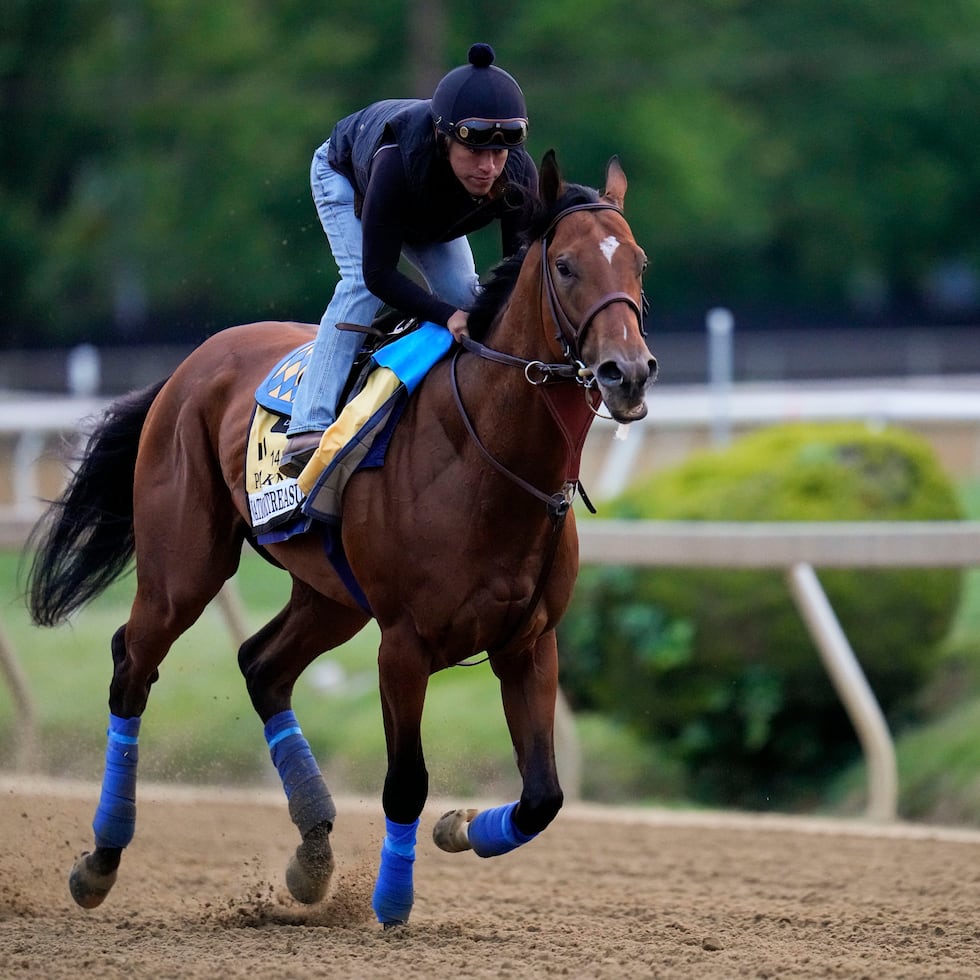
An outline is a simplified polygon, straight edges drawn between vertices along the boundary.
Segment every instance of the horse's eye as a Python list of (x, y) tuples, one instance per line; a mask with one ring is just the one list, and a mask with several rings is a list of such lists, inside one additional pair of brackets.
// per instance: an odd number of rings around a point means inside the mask
[(559, 275), (565, 278), (570, 278), (573, 274), (571, 267), (567, 260), (563, 258), (558, 258), (555, 263), (555, 268)]

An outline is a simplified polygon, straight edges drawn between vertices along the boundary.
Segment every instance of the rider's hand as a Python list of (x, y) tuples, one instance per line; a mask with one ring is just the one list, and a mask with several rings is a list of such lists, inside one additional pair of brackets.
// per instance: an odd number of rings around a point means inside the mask
[(460, 341), (463, 336), (468, 337), (468, 312), (461, 310), (456, 310), (449, 319), (447, 323), (447, 327), (456, 341)]

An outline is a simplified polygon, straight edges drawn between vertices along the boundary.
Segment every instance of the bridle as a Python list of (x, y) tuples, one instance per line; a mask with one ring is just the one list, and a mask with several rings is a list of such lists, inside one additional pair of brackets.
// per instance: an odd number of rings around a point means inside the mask
[[(577, 477), (583, 444), (601, 399), (595, 377), (581, 358), (582, 343), (598, 313), (612, 305), (625, 302), (636, 316), (640, 332), (644, 333), (642, 307), (630, 294), (620, 291), (607, 293), (590, 306), (577, 324), (573, 323), (562, 306), (548, 260), (548, 249), (551, 237), (559, 223), (570, 214), (583, 211), (611, 210), (623, 214), (615, 204), (597, 201), (570, 206), (557, 214), (541, 237), (541, 287), (565, 361), (553, 363), (527, 359), (493, 349), (468, 337), (462, 338), (450, 364), (450, 379), (457, 408), (469, 436), (484, 458), (499, 472), (531, 495), (545, 503), (552, 527), (542, 566), (535, 588), (511, 637), (516, 636), (524, 628), (539, 603), (555, 557), (562, 528), (577, 490), (590, 512), (596, 512)], [(537, 488), (508, 468), (487, 450), (475, 429), (462, 401), (457, 374), (457, 362), (464, 350), (479, 357), (500, 364), (521, 368), (528, 383), (540, 390), (569, 450), (570, 470), (560, 491), (549, 494)], [(589, 411), (575, 431), (569, 430), (567, 400), (561, 405), (559, 391), (567, 391), (569, 381), (583, 388)]]
[[(578, 467), (582, 446), (592, 420), (591, 415), (577, 432), (571, 432), (555, 397), (549, 397), (554, 382), (574, 382), (585, 390), (586, 400), (594, 416), (601, 400), (594, 375), (581, 359), (581, 349), (586, 333), (599, 313), (615, 303), (626, 303), (632, 311), (643, 334), (643, 316), (641, 306), (630, 294), (620, 291), (607, 293), (590, 306), (577, 325), (573, 323), (562, 306), (548, 260), (548, 250), (553, 233), (561, 221), (570, 214), (586, 211), (612, 210), (622, 215), (622, 210), (612, 203), (596, 201), (569, 206), (555, 216), (541, 237), (541, 287), (565, 361), (553, 363), (527, 359), (491, 348), (464, 336), (452, 359), (450, 375), (456, 405), (469, 435), (486, 460), (500, 472), (533, 496), (545, 502), (553, 521), (563, 520), (578, 489), (590, 511), (594, 511), (578, 479)], [(521, 368), (528, 383), (542, 391), (548, 406), (566, 442), (574, 470), (558, 493), (548, 494), (535, 487), (506, 467), (486, 449), (475, 430), (463, 403), (457, 376), (457, 362), (463, 350), (492, 362)]]
[(599, 312), (616, 303), (626, 303), (635, 315), (641, 334), (644, 334), (642, 308), (630, 294), (620, 291), (608, 293), (596, 301), (583, 315), (577, 326), (572, 323), (561, 304), (547, 255), (550, 238), (558, 224), (569, 214), (584, 211), (611, 210), (621, 214), (621, 209), (614, 204), (596, 201), (572, 206), (560, 212), (553, 220), (541, 239), (542, 289), (546, 296), (552, 319), (556, 327), (556, 339), (561, 345), (566, 359), (581, 365), (581, 348), (588, 330)]
[(572, 380), (589, 389), (595, 385), (594, 377), (581, 359), (581, 348), (588, 330), (599, 313), (611, 305), (621, 302), (628, 305), (636, 317), (641, 334), (645, 335), (642, 306), (627, 292), (617, 291), (606, 294), (599, 299), (585, 312), (577, 325), (572, 322), (562, 306), (547, 255), (551, 237), (559, 223), (570, 214), (583, 211), (611, 210), (623, 215), (619, 206), (606, 202), (596, 201), (570, 206), (557, 214), (541, 237), (541, 286), (555, 329), (555, 339), (560, 344), (565, 359), (564, 363), (546, 363), (539, 360), (528, 360), (490, 348), (465, 336), (461, 341), (461, 346), (471, 353), (494, 362), (523, 368), (528, 382), (534, 386), (557, 380)]

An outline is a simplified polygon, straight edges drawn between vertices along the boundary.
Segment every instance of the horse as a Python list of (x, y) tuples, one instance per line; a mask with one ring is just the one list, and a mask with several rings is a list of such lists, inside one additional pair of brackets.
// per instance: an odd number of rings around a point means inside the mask
[(519, 800), (479, 811), (460, 807), (437, 820), (432, 837), (443, 850), (493, 857), (527, 844), (554, 820), (564, 801), (556, 769), (553, 730), (558, 683), (556, 626), (569, 603), (579, 566), (573, 510), (582, 444), (601, 403), (621, 425), (643, 418), (657, 366), (644, 335), (642, 279), (647, 261), (623, 214), (627, 180), (616, 156), (607, 163), (604, 191), (565, 181), (552, 150), (540, 165), (538, 215), (520, 252), (496, 267), (470, 320), (470, 337), (431, 369), (410, 399), (390, 439), (383, 467), (356, 471), (344, 489), (340, 533), (351, 571), (368, 603), (366, 609), (328, 560), (317, 529), (261, 547), (253, 540), (245, 493), (244, 450), (256, 387), (274, 363), (312, 337), (315, 326), (265, 321), (220, 330), (195, 349), (165, 381), (116, 399), (95, 426), (68, 485), (33, 530), (26, 599), (35, 624), (55, 627), (135, 564), (136, 588), (128, 620), (113, 635), (105, 770), (94, 823), (94, 850), (81, 853), (70, 870), (69, 891), (86, 910), (101, 904), (117, 879), (121, 858), (135, 831), (139, 728), (158, 669), (175, 640), (192, 625), (236, 570), (245, 541), (292, 577), (286, 606), (238, 650), (238, 662), (301, 839), (286, 868), (286, 885), (295, 900), (309, 905), (325, 899), (334, 863), (330, 839), (337, 809), (290, 704), (295, 683), (317, 656), (349, 640), (374, 617), (380, 629), (378, 676), (387, 754), (381, 801), (386, 824), (371, 907), (384, 929), (406, 923), (414, 901), (413, 862), (428, 783), (420, 729), (428, 678), (435, 672), (485, 655), (496, 678), (522, 784)]

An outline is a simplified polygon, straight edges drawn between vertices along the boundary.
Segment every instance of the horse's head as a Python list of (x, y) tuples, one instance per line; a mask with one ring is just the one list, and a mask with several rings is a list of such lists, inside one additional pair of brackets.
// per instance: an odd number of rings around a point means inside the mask
[(540, 169), (541, 202), (555, 216), (541, 238), (543, 287), (546, 316), (556, 327), (556, 339), (566, 357), (580, 361), (594, 377), (608, 410), (618, 422), (631, 422), (646, 416), (645, 391), (656, 377), (657, 364), (644, 339), (642, 325), (642, 276), (647, 264), (646, 256), (635, 240), (622, 211), (628, 181), (616, 156), (608, 163), (605, 190), (600, 194), (563, 181), (553, 152), (549, 151)]

